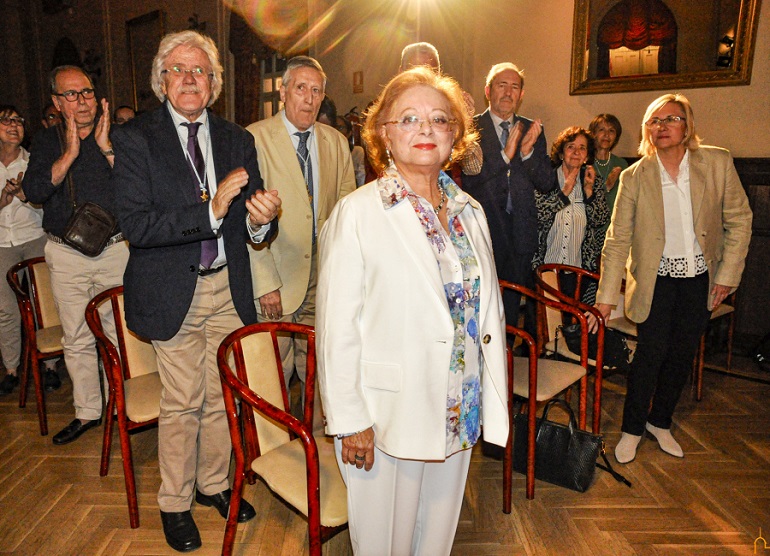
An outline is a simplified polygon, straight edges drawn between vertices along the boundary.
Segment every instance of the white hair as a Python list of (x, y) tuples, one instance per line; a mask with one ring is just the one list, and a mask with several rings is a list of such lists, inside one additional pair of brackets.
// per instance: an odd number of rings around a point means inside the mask
[(191, 30), (168, 34), (161, 40), (158, 51), (153, 61), (151, 78), (150, 80), (152, 88), (158, 99), (163, 102), (167, 99), (162, 89), (164, 65), (168, 57), (174, 49), (180, 46), (185, 46), (202, 50), (206, 55), (211, 66), (212, 75), (211, 80), (211, 96), (207, 106), (211, 106), (217, 99), (221, 92), (223, 68), (219, 60), (219, 54), (215, 43), (211, 38)]

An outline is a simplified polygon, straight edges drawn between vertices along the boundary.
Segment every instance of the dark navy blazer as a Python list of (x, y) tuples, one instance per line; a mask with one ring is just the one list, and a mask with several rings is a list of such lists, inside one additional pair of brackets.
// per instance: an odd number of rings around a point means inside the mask
[[(124, 275), (125, 314), (129, 329), (149, 339), (168, 340), (178, 332), (191, 304), (197, 281), (202, 240), (216, 237), (210, 225), (207, 203), (200, 202), (177, 132), (167, 106), (163, 105), (114, 129), (112, 140), (116, 156), (112, 179), (116, 194), (118, 220), (129, 243), (130, 257)], [(211, 146), (217, 180), (221, 181), (232, 170), (243, 167), (249, 172), (249, 183), (232, 202), (219, 230), (223, 237), (228, 266), (230, 288), (235, 307), (244, 324), (255, 323), (257, 318), (253, 295), (248, 253), (245, 200), (262, 187), (253, 137), (241, 127), (226, 121), (209, 111)], [(274, 234), (277, 225), (274, 220), (268, 238)]]

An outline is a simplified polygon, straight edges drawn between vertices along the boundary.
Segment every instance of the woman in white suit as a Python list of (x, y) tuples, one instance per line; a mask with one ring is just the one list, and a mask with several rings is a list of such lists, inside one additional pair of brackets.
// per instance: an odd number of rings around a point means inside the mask
[(487, 222), (480, 205), (466, 194), (442, 170), (452, 158), (460, 159), (476, 138), (457, 82), (425, 68), (416, 68), (395, 76), (369, 111), (363, 133), (371, 162), (381, 177), (339, 201), (319, 236), (320, 262), (316, 318), (320, 388), (327, 419), (327, 433), (335, 435), (339, 466), (348, 487), (348, 509), (351, 540), (355, 554), (449, 554), (458, 522), (472, 446), (480, 439), (482, 422), (485, 441), (504, 446), (508, 436), (504, 318)]
[(628, 390), (624, 407), (621, 439), (614, 451), (619, 464), (633, 461), (644, 431), (655, 438), (663, 451), (676, 457), (683, 457), (683, 450), (670, 431), (674, 411), (691, 369), (694, 355), (711, 313), (739, 284), (751, 235), (752, 212), (729, 152), (721, 148), (700, 145), (692, 109), (687, 98), (679, 94), (666, 94), (652, 102), (645, 113), (639, 150), (642, 159), (621, 174), (618, 196), (602, 254), (601, 273), (596, 306), (607, 319), (620, 291), (622, 277), (626, 274), (625, 307), (627, 316), (637, 324), (638, 345), (628, 378)]

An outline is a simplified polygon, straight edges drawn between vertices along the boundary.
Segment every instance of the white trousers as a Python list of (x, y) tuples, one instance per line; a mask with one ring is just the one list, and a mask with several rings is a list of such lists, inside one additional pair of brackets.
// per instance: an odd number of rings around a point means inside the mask
[(335, 439), (337, 459), (347, 490), (349, 529), (354, 554), (362, 556), (434, 556), (449, 555), (452, 547), (460, 513), (471, 456), (471, 449), (456, 453), (443, 461), (419, 461), (394, 458), (376, 448), (373, 468), (368, 472), (349, 464), (343, 464), (341, 458), (341, 440)]

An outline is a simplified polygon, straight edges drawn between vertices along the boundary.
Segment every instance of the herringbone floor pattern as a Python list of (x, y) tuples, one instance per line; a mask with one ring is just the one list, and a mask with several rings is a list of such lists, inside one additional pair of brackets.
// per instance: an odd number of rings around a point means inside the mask
[[(606, 473), (597, 470), (597, 481), (587, 493), (579, 494), (538, 481), (535, 500), (524, 499), (524, 476), (514, 475), (514, 512), (510, 515), (501, 514), (501, 464), (475, 451), (453, 555), (568, 555), (753, 554), (760, 527), (770, 540), (770, 385), (707, 372), (703, 402), (695, 403), (689, 390), (685, 390), (673, 431), (687, 455), (682, 460), (665, 455), (652, 440), (643, 440), (636, 462), (618, 468), (634, 483), (631, 489), (615, 481)], [(98, 471), (102, 428), (90, 431), (74, 444), (58, 447), (39, 435), (33, 398), (26, 409), (18, 409), (16, 395), (0, 397), (0, 554), (29, 555), (152, 555), (175, 554), (164, 542), (156, 499), (159, 480), (157, 465), (157, 430), (148, 430), (132, 437), (139, 495), (141, 528), (129, 529), (119, 445), (115, 440), (109, 477), (99, 478)], [(246, 496), (258, 509), (258, 518), (239, 528), (236, 554), (293, 556), (307, 553), (305, 521), (272, 495), (262, 483), (246, 487)], [(604, 395), (602, 424), (609, 450), (617, 443), (625, 380), (620, 376), (609, 378)], [(212, 508), (193, 507), (204, 545), (197, 555), (219, 554), (225, 523)], [(48, 396), (49, 426), (53, 434), (72, 419), (70, 382), (65, 379), (62, 389)], [(351, 555), (348, 532), (343, 531), (324, 546), (325, 555)], [(759, 541), (756, 554), (770, 554), (769, 550)], [(750, 368), (751, 362), (739, 359), (735, 365)]]

